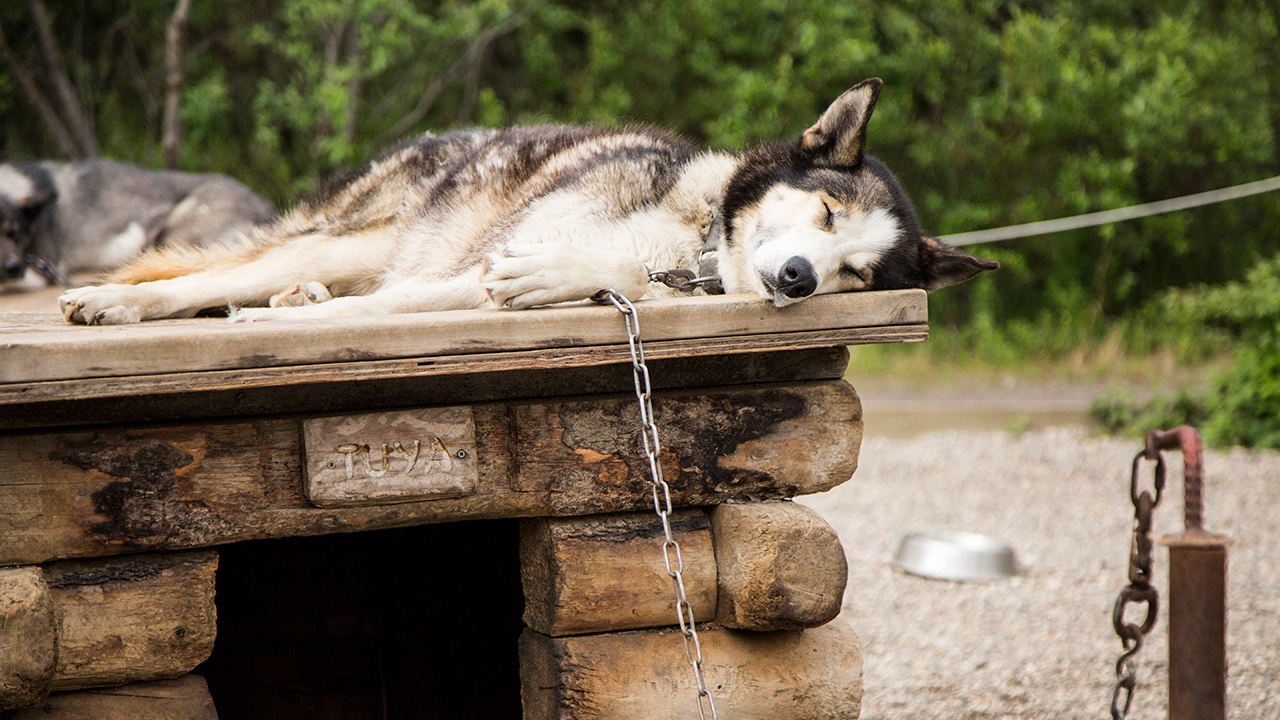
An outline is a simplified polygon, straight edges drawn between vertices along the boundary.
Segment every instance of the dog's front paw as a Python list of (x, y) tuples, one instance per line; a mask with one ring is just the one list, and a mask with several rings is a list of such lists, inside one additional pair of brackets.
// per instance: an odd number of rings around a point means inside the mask
[(90, 325), (109, 325), (139, 323), (143, 318), (144, 292), (134, 285), (104, 285), (78, 288), (69, 290), (58, 299), (66, 322)]
[(492, 301), (498, 306), (518, 309), (590, 298), (602, 289), (612, 288), (631, 299), (638, 299), (647, 291), (648, 273), (638, 258), (624, 252), (557, 243), (509, 245), (502, 254), (491, 254), (487, 258), (479, 280)]

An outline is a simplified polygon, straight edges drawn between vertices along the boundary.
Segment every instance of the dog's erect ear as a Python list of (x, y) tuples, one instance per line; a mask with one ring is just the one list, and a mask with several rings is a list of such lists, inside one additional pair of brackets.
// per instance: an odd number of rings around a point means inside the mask
[(19, 209), (30, 212), (43, 206), (54, 200), (58, 196), (56, 190), (46, 182), (42, 183), (32, 179), (12, 165), (5, 164), (0, 166), (0, 197), (3, 197)]
[(853, 167), (861, 162), (865, 146), (866, 127), (883, 84), (877, 77), (862, 82), (842, 94), (823, 114), (818, 122), (804, 132), (801, 138), (801, 148), (810, 153), (815, 163), (840, 167)]
[(949, 246), (930, 236), (923, 236), (919, 252), (919, 266), (924, 278), (922, 288), (928, 291), (932, 291), (968, 280), (982, 271), (993, 270), (999, 267), (999, 262), (975, 257)]

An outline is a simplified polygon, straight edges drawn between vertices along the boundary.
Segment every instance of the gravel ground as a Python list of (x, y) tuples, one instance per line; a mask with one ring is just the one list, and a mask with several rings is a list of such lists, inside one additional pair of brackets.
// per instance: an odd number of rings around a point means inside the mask
[[(1109, 622), (1113, 601), (1126, 579), (1132, 508), (1127, 497), (1129, 467), (1139, 447), (1137, 441), (1092, 438), (1081, 428), (1052, 428), (1023, 433), (942, 431), (907, 439), (868, 437), (863, 443), (859, 469), (851, 481), (827, 493), (803, 498), (838, 530), (851, 564), (843, 615), (859, 633), (863, 644), (865, 688), (862, 717), (867, 720), (1000, 718), (1107, 719), (1120, 644)], [(1280, 719), (1280, 485), (1280, 453), (1234, 450), (1206, 455), (1206, 527), (1231, 536), (1228, 617), (1229, 717)], [(889, 563), (904, 534), (921, 530), (963, 530), (994, 535), (1014, 546), (1024, 572), (1006, 581), (959, 583), (923, 579), (894, 570)], [(1130, 719), (1166, 717), (1166, 619), (1163, 614), (1137, 661), (1138, 683)], [(1181, 458), (1169, 457), (1171, 491), (1156, 511), (1155, 535), (1181, 529)], [(1162, 599), (1167, 597), (1167, 551), (1160, 547), (1154, 561)]]

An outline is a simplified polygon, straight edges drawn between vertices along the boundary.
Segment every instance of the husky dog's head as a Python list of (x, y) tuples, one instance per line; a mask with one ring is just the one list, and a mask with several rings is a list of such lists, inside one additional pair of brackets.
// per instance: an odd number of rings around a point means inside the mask
[(864, 153), (866, 127), (883, 83), (878, 78), (864, 81), (841, 95), (796, 143), (758, 147), (746, 153), (727, 187), (721, 211), (725, 234), (718, 265), (727, 292), (755, 292), (782, 307), (811, 295), (858, 290), (917, 288), (932, 290), (963, 281), (998, 264), (956, 250), (922, 233), (909, 200), (885, 165)]
[(0, 195), (0, 282), (21, 277), (25, 273), (26, 265), (24, 259), (25, 252), (30, 243), (27, 221), (25, 215), (17, 205)]

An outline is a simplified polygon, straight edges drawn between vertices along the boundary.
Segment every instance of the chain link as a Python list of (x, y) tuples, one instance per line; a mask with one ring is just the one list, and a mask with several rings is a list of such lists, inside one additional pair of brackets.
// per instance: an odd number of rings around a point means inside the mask
[(684, 653), (693, 673), (697, 688), (699, 717), (703, 720), (716, 718), (714, 704), (703, 675), (703, 657), (695, 625), (693, 610), (686, 596), (680, 547), (674, 538), (670, 522), (672, 507), (669, 487), (663, 478), (658, 456), (660, 445), (651, 402), (651, 387), (648, 368), (645, 363), (637, 312), (633, 304), (622, 295), (612, 290), (602, 290), (592, 298), (597, 302), (612, 304), (624, 317), (632, 363), (635, 390), (639, 407), (644, 450), (649, 466), (654, 510), (662, 523), (664, 538), (662, 547), (665, 569), (673, 583), (679, 627), (684, 640)]
[(693, 271), (681, 268), (669, 270), (653, 271), (649, 273), (650, 282), (657, 282), (683, 292), (692, 292), (699, 286), (719, 283), (720, 277), (713, 275), (697, 277)]
[[(1124, 720), (1129, 712), (1138, 674), (1131, 660), (1142, 649), (1144, 637), (1154, 628), (1158, 613), (1159, 596), (1155, 587), (1151, 585), (1153, 544), (1150, 535), (1153, 510), (1160, 502), (1165, 484), (1165, 464), (1159, 452), (1144, 449), (1134, 458), (1130, 486), (1130, 498), (1135, 510), (1134, 528), (1131, 544), (1128, 575), (1130, 583), (1119, 592), (1113, 611), (1113, 628), (1121, 640), (1124, 651), (1118, 658), (1115, 669), (1116, 681), (1111, 706), (1112, 720)], [(1142, 459), (1155, 460), (1154, 483), (1155, 496), (1146, 490), (1139, 492), (1139, 470)], [(1146, 604), (1146, 614), (1141, 624), (1125, 622), (1125, 611), (1130, 604)]]

